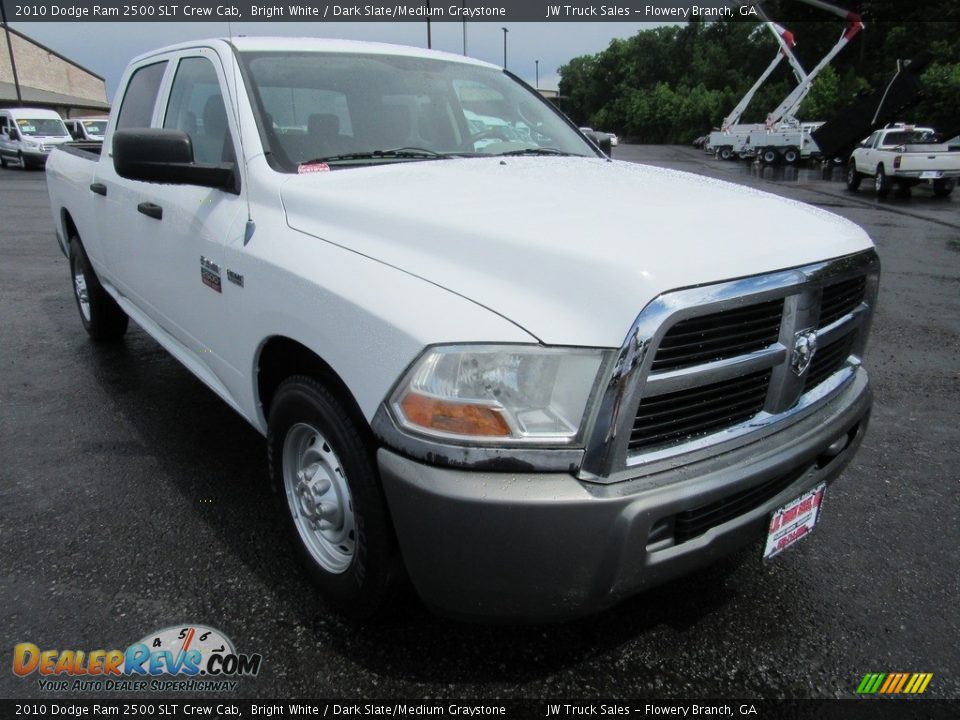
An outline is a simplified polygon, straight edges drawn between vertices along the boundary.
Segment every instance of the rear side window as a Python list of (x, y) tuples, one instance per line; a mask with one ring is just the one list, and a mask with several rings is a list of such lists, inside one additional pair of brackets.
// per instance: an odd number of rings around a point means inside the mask
[(138, 128), (150, 127), (157, 96), (167, 63), (165, 61), (141, 67), (136, 70), (131, 78), (124, 96), (117, 122), (117, 129)]

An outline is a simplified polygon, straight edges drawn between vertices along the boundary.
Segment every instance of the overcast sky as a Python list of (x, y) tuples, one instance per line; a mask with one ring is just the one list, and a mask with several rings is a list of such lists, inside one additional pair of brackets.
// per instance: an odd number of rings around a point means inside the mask
[[(32, 23), (14, 22), (11, 26), (106, 78), (108, 99), (112, 99), (122, 72), (128, 61), (140, 53), (173, 43), (191, 39), (227, 36), (227, 23), (81, 23)], [(540, 88), (556, 89), (558, 81), (557, 68), (575, 56), (599, 52), (607, 47), (611, 39), (630, 37), (641, 29), (656, 26), (642, 23), (585, 22), (581, 23), (508, 23), (508, 68), (532, 84), (535, 80), (535, 60), (540, 60)], [(358, 39), (426, 46), (426, 24), (415, 22), (374, 23), (321, 23), (261, 22), (233, 24), (233, 35), (290, 35)], [(503, 61), (503, 35), (501, 23), (467, 23), (467, 51), (470, 56), (498, 64)], [(457, 53), (463, 52), (462, 23), (432, 23), (432, 48)]]

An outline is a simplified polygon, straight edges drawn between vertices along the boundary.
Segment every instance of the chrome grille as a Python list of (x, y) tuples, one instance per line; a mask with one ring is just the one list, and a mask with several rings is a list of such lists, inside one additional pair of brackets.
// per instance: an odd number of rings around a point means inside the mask
[[(637, 318), (615, 360), (584, 455), (581, 476), (595, 482), (613, 482), (655, 472), (732, 449), (775, 432), (803, 418), (845, 386), (859, 364), (876, 295), (880, 261), (873, 249), (822, 263), (667, 293), (651, 301)], [(810, 346), (818, 349), (805, 367)]]
[(768, 346), (777, 341), (779, 335), (783, 308), (783, 298), (763, 303), (745, 306), (707, 315), (694, 317), (676, 323), (662, 339), (651, 369), (655, 372), (674, 370), (745, 354)]
[(762, 409), (767, 395), (771, 372), (767, 370), (721, 382), (700, 386), (687, 390), (655, 396), (641, 401), (634, 423), (628, 447), (632, 451), (707, 434), (753, 417)]

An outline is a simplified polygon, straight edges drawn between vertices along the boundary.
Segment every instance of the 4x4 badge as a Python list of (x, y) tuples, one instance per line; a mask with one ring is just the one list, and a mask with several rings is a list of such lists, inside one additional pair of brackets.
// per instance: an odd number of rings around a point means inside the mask
[(806, 371), (810, 364), (817, 349), (818, 338), (816, 332), (812, 328), (796, 332), (794, 339), (794, 344), (791, 359), (791, 367), (797, 375), (801, 375)]

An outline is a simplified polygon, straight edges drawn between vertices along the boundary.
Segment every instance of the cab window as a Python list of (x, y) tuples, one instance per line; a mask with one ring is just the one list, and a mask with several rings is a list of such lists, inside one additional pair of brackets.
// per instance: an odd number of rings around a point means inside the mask
[(145, 128), (150, 127), (160, 85), (168, 62), (164, 61), (138, 68), (132, 75), (123, 99), (116, 127), (119, 130), (131, 128)]
[(195, 162), (212, 163), (231, 162), (236, 159), (228, 124), (228, 118), (218, 77), (211, 61), (203, 57), (188, 57), (179, 61), (162, 127), (181, 130), (191, 137)]

